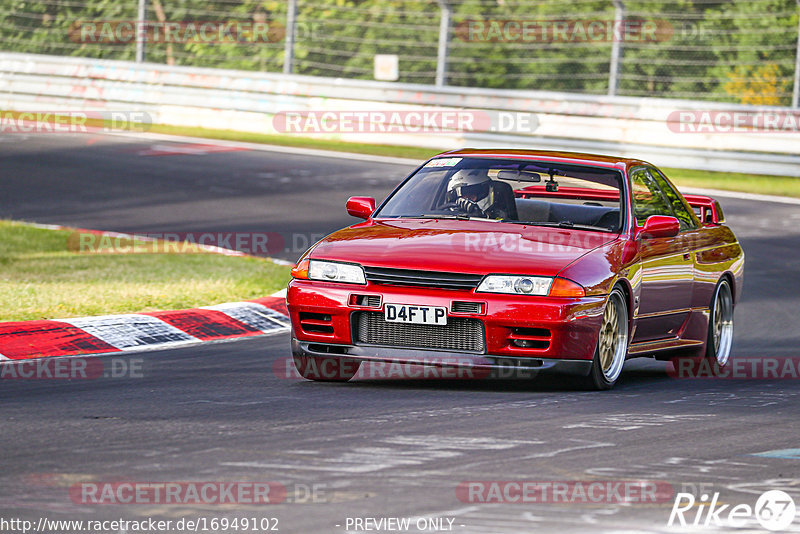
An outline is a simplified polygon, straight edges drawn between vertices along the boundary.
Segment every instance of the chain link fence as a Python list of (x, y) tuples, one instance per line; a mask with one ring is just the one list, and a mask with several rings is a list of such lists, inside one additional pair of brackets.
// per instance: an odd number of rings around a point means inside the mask
[(570, 0), (521, 1), (505, 0), (260, 0), (0, 0), (0, 49), (6, 51), (154, 62), (170, 64), (362, 79), (375, 79), (375, 55), (397, 55), (396, 79), (400, 82), (486, 88), (540, 90), (702, 100), (748, 104), (797, 106), (799, 0), (712, 1), (708, 0)]

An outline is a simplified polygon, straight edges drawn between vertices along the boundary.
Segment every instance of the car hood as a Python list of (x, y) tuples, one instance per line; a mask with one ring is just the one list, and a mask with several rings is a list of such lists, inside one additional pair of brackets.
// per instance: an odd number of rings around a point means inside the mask
[(474, 220), (470, 221), (441, 219), (386, 219), (362, 223), (333, 233), (318, 243), (307, 257), (357, 263), (367, 266), (477, 274), (500, 273), (554, 276), (569, 264), (594, 249), (618, 238), (617, 234), (571, 229), (554, 228)]

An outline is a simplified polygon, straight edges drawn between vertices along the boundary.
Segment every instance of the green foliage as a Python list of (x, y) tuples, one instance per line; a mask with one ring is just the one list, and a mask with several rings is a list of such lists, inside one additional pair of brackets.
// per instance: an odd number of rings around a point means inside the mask
[[(674, 4), (659, 2), (627, 2), (628, 9), (635, 14), (647, 14), (671, 24), (674, 32), (671, 38), (643, 45), (627, 44), (622, 73), (621, 93), (642, 96), (660, 96), (746, 103), (762, 103), (789, 105), (797, 42), (798, 8), (796, 0), (760, 0), (756, 2), (709, 2), (697, 0), (679, 0)], [(772, 83), (750, 79), (769, 77)]]
[[(656, 39), (623, 39), (619, 95), (671, 97), (750, 103), (789, 104), (797, 39), (798, 9), (795, 0), (724, 1), (702, 0), (625, 0), (626, 19), (657, 26)], [(540, 0), (452, 0), (452, 29), (449, 43), (448, 84), (458, 86), (546, 90), (606, 94), (613, 38), (585, 39), (578, 33), (567, 39), (532, 34), (526, 37), (501, 33), (525, 23), (552, 31), (557, 23), (581, 29), (596, 21), (611, 26), (615, 11), (611, 0)], [(374, 54), (397, 54), (400, 59), (400, 82), (432, 84), (436, 73), (440, 8), (435, 0), (298, 0), (294, 72), (307, 75), (372, 79)], [(284, 61), (284, 34), (288, 2), (268, 0), (148, 0), (148, 21), (266, 23), (270, 25), (270, 39), (253, 42), (210, 42), (203, 39), (185, 42), (147, 42), (147, 60), (159, 63), (280, 72)], [(130, 60), (135, 56), (136, 43), (80, 42), (75, 28), (79, 21), (134, 21), (137, 11), (137, 0), (0, 0), (0, 37), (2, 50)], [(485, 31), (469, 32), (482, 25)]]

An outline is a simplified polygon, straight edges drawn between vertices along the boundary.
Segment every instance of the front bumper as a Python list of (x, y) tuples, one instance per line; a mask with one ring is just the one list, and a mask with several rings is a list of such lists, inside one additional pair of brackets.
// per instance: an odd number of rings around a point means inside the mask
[[(558, 298), (477, 293), (469, 291), (370, 284), (361, 286), (292, 279), (287, 290), (287, 304), (293, 331), (293, 351), (298, 355), (344, 357), (361, 360), (404, 362), (432, 365), (476, 366), (490, 368), (517, 368), (561, 371), (569, 373), (587, 374), (593, 358), (606, 297)], [(406, 304), (447, 307), (449, 317), (462, 317), (480, 320), (485, 331), (485, 350), (479, 353), (441, 350), (424, 347), (404, 347), (368, 344), (357, 341), (351, 320), (354, 313), (362, 311), (382, 312), (386, 302)], [(453, 313), (453, 301), (481, 303), (481, 313)], [(520, 346), (520, 340), (534, 329), (536, 334), (535, 346)], [(373, 306), (357, 305), (360, 296), (373, 296)]]
[(427, 377), (425, 373), (412, 374), (406, 366), (415, 365), (453, 369), (453, 373), (435, 373), (433, 377), (476, 378), (485, 378), (489, 377), (508, 378), (526, 377), (543, 372), (554, 372), (565, 374), (587, 376), (592, 366), (591, 360), (576, 360), (545, 358), (515, 358), (479, 355), (467, 353), (388, 347), (322, 344), (300, 341), (292, 336), (291, 345), (293, 356), (315, 356), (329, 358), (342, 358), (354, 360), (392, 364), (402, 363), (406, 372), (405, 376), (418, 377)]

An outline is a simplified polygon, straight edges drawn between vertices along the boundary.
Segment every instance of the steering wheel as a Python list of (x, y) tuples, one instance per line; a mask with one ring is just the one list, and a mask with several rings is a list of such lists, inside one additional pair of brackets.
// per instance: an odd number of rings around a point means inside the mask
[(452, 212), (459, 211), (461, 211), (456, 202), (448, 202), (440, 206), (440, 209), (444, 211), (444, 210), (448, 210)]
[[(449, 211), (451, 213), (470, 215), (467, 211), (458, 205), (457, 201), (455, 202), (448, 202), (442, 205), (440, 209)], [(485, 212), (481, 209), (481, 215), (485, 216)]]

